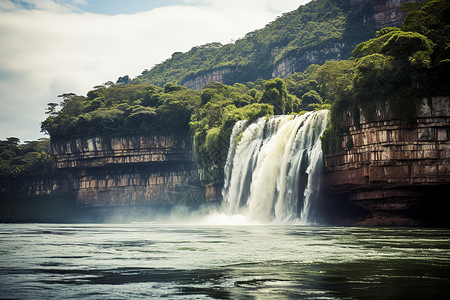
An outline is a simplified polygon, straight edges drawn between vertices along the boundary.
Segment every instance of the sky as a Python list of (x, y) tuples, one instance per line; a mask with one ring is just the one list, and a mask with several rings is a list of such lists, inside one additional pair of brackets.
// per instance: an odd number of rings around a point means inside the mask
[(114, 82), (121, 76), (128, 75), (133, 78), (141, 74), (143, 70), (151, 68), (169, 58), (173, 52), (187, 51), (193, 47), (211, 42), (229, 43), (254, 30), (261, 28), (285, 12), (292, 11), (310, 0), (120, 0), (0, 0), (0, 140), (10, 137), (18, 137), (23, 142), (46, 137), (40, 130), (40, 123), (46, 118), (45, 111), (49, 102), (60, 102), (58, 95), (65, 93), (74, 93), (84, 95), (95, 86), (110, 81)]

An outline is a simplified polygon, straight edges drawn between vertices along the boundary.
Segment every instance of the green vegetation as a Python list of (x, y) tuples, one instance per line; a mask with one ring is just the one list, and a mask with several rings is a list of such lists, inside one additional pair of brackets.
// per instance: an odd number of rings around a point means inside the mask
[(34, 176), (44, 177), (45, 176), (54, 174), (53, 160), (49, 153), (49, 147), (50, 143), (49, 139), (44, 139), (39, 141), (25, 142), (25, 144), (19, 144), (19, 139), (12, 137), (5, 140), (0, 140), (0, 179), (5, 178), (12, 178)]
[(86, 97), (73, 94), (60, 95), (63, 99), (60, 110), (56, 113), (57, 104), (50, 102), (47, 112), (49, 116), (41, 125), (42, 131), (48, 133), (53, 140), (94, 137), (99, 136), (111, 137), (116, 136), (159, 135), (169, 134), (174, 135), (186, 135), (189, 130), (189, 122), (191, 114), (200, 104), (200, 92), (194, 91), (181, 86), (168, 83), (162, 88), (150, 85), (117, 85), (109, 84), (95, 87), (92, 91), (88, 92)]
[(446, 0), (430, 0), (423, 3), (417, 3), (405, 7), (410, 10), (401, 28), (386, 28), (378, 31), (375, 38), (362, 43), (357, 46), (349, 63), (349, 68), (339, 72), (351, 74), (342, 84), (348, 86), (331, 99), (332, 104), (331, 120), (323, 139), (324, 148), (330, 151), (340, 150), (342, 144), (340, 140), (342, 133), (339, 127), (344, 111), (348, 110), (352, 112), (357, 123), (359, 122), (359, 106), (363, 109), (366, 118), (371, 119), (375, 116), (375, 105), (387, 103), (389, 108), (394, 114), (405, 122), (412, 122), (418, 100), (424, 97), (450, 95), (450, 87), (447, 82), (450, 77), (450, 21), (448, 17), (450, 13), (450, 2)]
[(252, 121), (260, 117), (273, 114), (274, 110), (273, 105), (261, 102), (263, 85), (261, 84), (248, 83), (248, 86), (240, 84), (236, 84), (233, 86), (228, 86), (216, 83), (210, 83), (205, 86), (201, 94), (202, 106), (192, 116), (191, 127), (194, 134), (197, 158), (203, 168), (205, 177), (209, 179), (221, 177), (229, 146), (229, 140), (232, 129), (236, 121), (245, 119)]
[[(185, 53), (177, 52), (172, 54), (171, 58), (157, 65), (150, 70), (146, 70), (139, 76), (130, 82), (136, 84), (153, 84), (161, 86), (168, 82), (183, 83), (209, 71), (230, 68), (234, 73), (225, 76), (224, 84), (244, 83), (257, 80), (258, 78), (271, 79), (274, 65), (283, 59), (298, 55), (307, 51), (321, 50), (325, 48), (333, 48), (335, 43), (344, 43), (341, 53), (342, 58), (349, 58), (354, 45), (373, 36), (375, 28), (369, 24), (362, 26), (363, 15), (370, 14), (370, 7), (355, 11), (350, 10), (350, 0), (317, 0), (300, 7), (296, 10), (284, 14), (261, 29), (249, 33), (244, 37), (231, 44), (210, 43), (202, 46), (198, 46)], [(335, 53), (321, 53), (323, 61), (335, 58)]]

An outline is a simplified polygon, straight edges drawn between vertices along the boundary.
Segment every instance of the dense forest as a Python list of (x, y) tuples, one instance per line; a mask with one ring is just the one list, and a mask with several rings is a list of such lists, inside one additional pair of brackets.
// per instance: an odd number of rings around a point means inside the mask
[[(205, 178), (214, 179), (220, 178), (228, 149), (229, 137), (235, 121), (245, 119), (252, 121), (259, 117), (277, 114), (300, 114), (309, 110), (330, 109), (330, 122), (323, 138), (324, 151), (337, 151), (341, 148), (339, 121), (344, 110), (352, 110), (358, 119), (358, 107), (362, 107), (366, 116), (373, 115), (375, 102), (388, 103), (391, 110), (405, 122), (411, 122), (417, 101), (424, 97), (450, 95), (448, 80), (450, 76), (450, 0), (430, 0), (422, 3), (404, 5), (408, 14), (400, 28), (391, 27), (378, 30), (372, 38), (356, 46), (349, 60), (330, 61), (322, 65), (311, 65), (303, 72), (294, 74), (286, 78), (260, 79), (227, 85), (211, 82), (200, 91), (191, 90), (177, 83), (166, 83), (156, 80), (150, 84), (140, 76), (130, 83), (129, 77), (123, 77), (115, 84), (111, 82), (96, 87), (85, 96), (62, 94), (60, 103), (49, 103), (47, 110), (48, 118), (42, 122), (42, 130), (50, 135), (52, 141), (77, 138), (149, 135), (194, 135), (198, 161), (204, 169)], [(17, 141), (2, 141), (2, 174), (27, 173), (38, 164), (49, 162), (41, 150), (29, 150), (31, 145), (18, 145)], [(287, 19), (285, 26), (297, 26), (293, 20), (305, 15), (308, 10), (321, 5), (331, 5), (329, 1), (316, 1), (276, 20), (263, 29), (247, 36), (253, 38), (282, 39), (283, 31), (265, 32)], [(223, 51), (224, 47), (210, 44), (204, 51)], [(328, 14), (319, 17), (313, 10), (309, 18), (325, 18)], [(180, 78), (161, 75), (178, 83)], [(250, 40), (244, 39), (228, 47), (232, 47)], [(331, 15), (342, 12), (327, 8)], [(205, 64), (209, 59), (198, 59)], [(221, 55), (213, 55), (219, 59)], [(191, 70), (196, 68), (194, 63)]]
[(0, 179), (5, 178), (11, 178), (33, 176), (37, 176), (41, 177), (52, 175), (54, 170), (53, 165), (53, 160), (50, 154), (50, 139), (44, 139), (37, 141), (28, 141), (22, 144), (18, 138), (11, 137), (5, 140), (0, 140)]

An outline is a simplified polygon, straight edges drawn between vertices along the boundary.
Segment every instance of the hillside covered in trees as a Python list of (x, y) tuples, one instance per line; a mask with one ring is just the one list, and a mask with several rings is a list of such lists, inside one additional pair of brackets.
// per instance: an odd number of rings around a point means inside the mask
[[(268, 75), (258, 71), (252, 74), (261, 78), (232, 85), (213, 83), (207, 84), (202, 91), (195, 91), (174, 83), (166, 83), (156, 80), (149, 84), (141, 76), (135, 79), (133, 84), (115, 84), (111, 82), (97, 87), (83, 96), (63, 94), (61, 104), (49, 103), (47, 112), (49, 116), (42, 124), (42, 130), (55, 140), (92, 137), (96, 136), (179, 135), (193, 134), (196, 142), (197, 157), (209, 178), (219, 178), (225, 160), (232, 126), (237, 120), (246, 119), (251, 121), (259, 117), (274, 114), (297, 114), (307, 110), (331, 108), (331, 121), (322, 143), (327, 151), (334, 151), (340, 147), (339, 139), (341, 134), (338, 124), (342, 111), (362, 106), (369, 117), (376, 101), (388, 101), (390, 109), (407, 123), (413, 115), (416, 101), (424, 97), (450, 95), (450, 91), (447, 82), (450, 75), (450, 5), (448, 0), (432, 0), (424, 3), (406, 5), (408, 14), (401, 28), (391, 27), (374, 32), (373, 38), (359, 44), (353, 51), (350, 60), (330, 61), (322, 65), (311, 65), (304, 72), (295, 74), (283, 79), (278, 78), (266, 80), (261, 79)], [(323, 7), (333, 2), (326, 0), (315, 2), (287, 15), (295, 19), (301, 15), (305, 18), (325, 18), (329, 13), (318, 15), (319, 10), (306, 14), (311, 7), (320, 7), (331, 14), (341, 11)], [(262, 30), (247, 36), (252, 38), (277, 39), (281, 41), (285, 34), (281, 31), (269, 33), (263, 33), (286, 19), (280, 18)], [(173, 65), (173, 72), (184, 73), (183, 68)], [(164, 80), (180, 81), (175, 77), (161, 75)], [(226, 48), (211, 46), (208, 51), (221, 51)], [(264, 52), (256, 51), (251, 47), (247, 50), (257, 56)], [(186, 66), (191, 65), (190, 70), (195, 70), (197, 65), (186, 61)], [(228, 57), (238, 60), (241, 54), (235, 53)], [(296, 23), (292, 20), (285, 25), (295, 27)], [(264, 65), (256, 66), (257, 58), (254, 67), (264, 69)], [(219, 60), (226, 56), (214, 55)], [(316, 46), (321, 40), (313, 39)], [(336, 24), (331, 21), (330, 26), (336, 28)], [(204, 64), (208, 59), (198, 59)]]
[[(373, 36), (376, 29), (376, 24), (370, 22), (362, 26), (363, 20), (372, 13), (373, 7), (366, 2), (361, 8), (355, 9), (349, 0), (315, 0), (293, 11), (284, 14), (263, 28), (249, 33), (235, 42), (230, 44), (210, 43), (205, 45), (194, 47), (186, 53), (177, 52), (173, 53), (171, 58), (145, 72), (130, 82), (136, 84), (151, 84), (162, 86), (168, 82), (182, 84), (213, 69), (230, 68), (232, 72), (226, 75), (222, 84), (244, 83), (258, 79), (270, 79), (275, 65), (283, 59), (300, 53), (334, 47), (335, 42), (342, 44), (341, 55), (343, 59), (350, 57), (351, 52), (356, 44)], [(328, 59), (335, 59), (335, 55), (329, 52)]]

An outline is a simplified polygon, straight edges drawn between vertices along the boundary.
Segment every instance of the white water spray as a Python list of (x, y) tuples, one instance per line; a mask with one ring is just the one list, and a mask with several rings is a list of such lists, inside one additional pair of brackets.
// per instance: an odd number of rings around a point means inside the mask
[(320, 137), (326, 128), (328, 111), (324, 111), (306, 113), (301, 116), (276, 116), (258, 119), (255, 123), (248, 125), (246, 121), (237, 122), (230, 138), (230, 147), (225, 167), (224, 190), (223, 188), (224, 207), (229, 214), (239, 214), (247, 216), (251, 220), (262, 222), (289, 223), (299, 223), (306, 224), (311, 222), (311, 203), (318, 197), (321, 179), (320, 175), (323, 165)]

